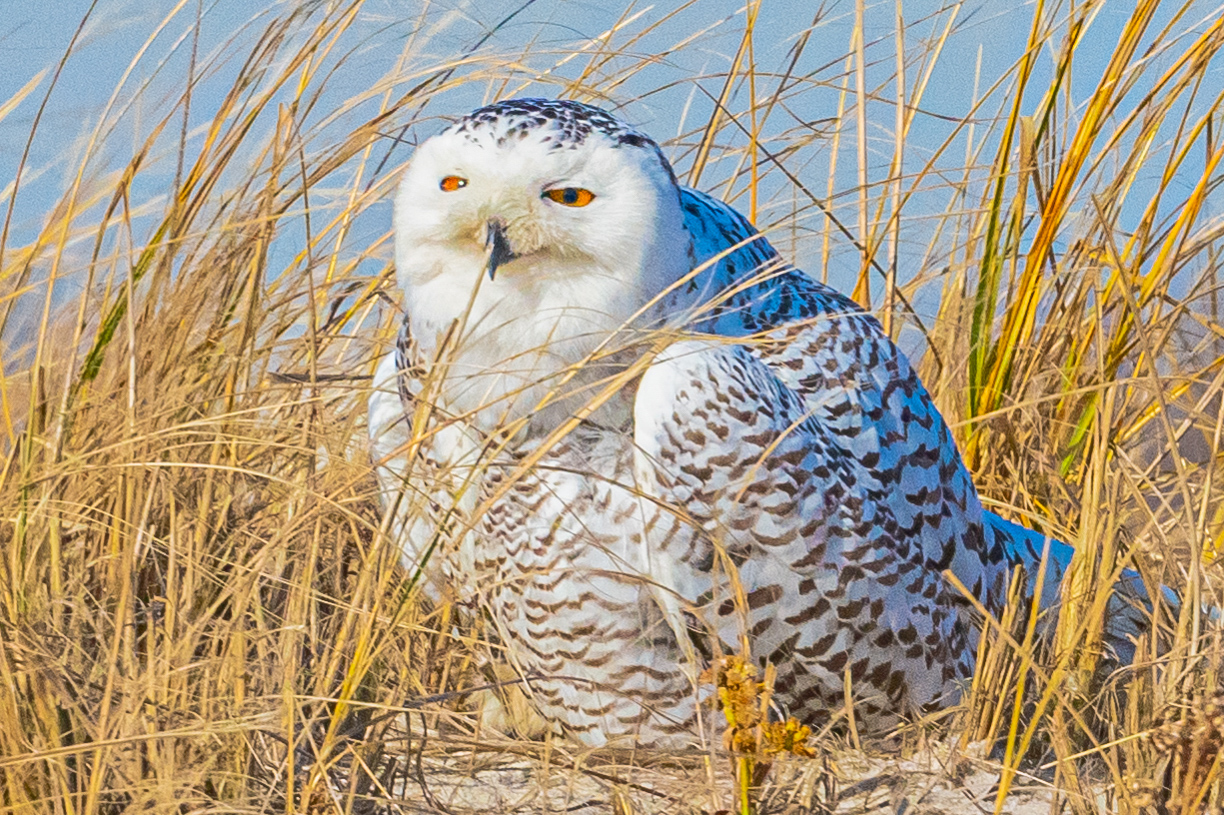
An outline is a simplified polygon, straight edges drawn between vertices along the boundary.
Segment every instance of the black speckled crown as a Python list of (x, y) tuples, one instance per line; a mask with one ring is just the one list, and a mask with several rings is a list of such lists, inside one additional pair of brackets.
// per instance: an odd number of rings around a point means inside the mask
[(461, 119), (449, 128), (447, 132), (466, 134), (470, 140), (476, 141), (476, 134), (493, 134), (499, 147), (511, 141), (524, 139), (533, 134), (539, 134), (540, 141), (553, 143), (554, 149), (574, 148), (580, 145), (594, 132), (609, 138), (616, 146), (627, 145), (636, 147), (649, 146), (659, 150), (654, 141), (606, 111), (596, 107), (573, 101), (536, 98), (523, 98), (500, 101), (478, 109)]

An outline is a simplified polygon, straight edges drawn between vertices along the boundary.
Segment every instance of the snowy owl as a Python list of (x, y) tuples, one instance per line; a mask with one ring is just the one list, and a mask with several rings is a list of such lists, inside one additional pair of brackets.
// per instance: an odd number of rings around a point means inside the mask
[[(396, 266), (406, 314), (397, 345), (379, 364), (368, 419), (382, 492), (404, 560), (437, 593), (448, 591), (477, 604), (495, 625), (502, 656), (528, 677), (532, 704), (555, 727), (592, 746), (623, 740), (669, 746), (691, 743), (702, 728), (704, 689), (695, 679), (714, 654), (747, 650), (755, 662), (776, 668), (775, 699), (787, 714), (817, 726), (846, 703), (848, 682), (860, 727), (880, 729), (956, 696), (972, 668), (976, 635), (971, 603), (942, 576), (947, 569), (992, 612), (1001, 606), (1011, 565), (1038, 563), (1044, 539), (983, 510), (951, 433), (907, 359), (857, 304), (787, 264), (741, 214), (709, 195), (681, 186), (655, 141), (602, 109), (569, 101), (517, 99), (482, 107), (419, 146), (400, 184), (395, 211)], [(1055, 567), (1070, 551), (1055, 544)]]

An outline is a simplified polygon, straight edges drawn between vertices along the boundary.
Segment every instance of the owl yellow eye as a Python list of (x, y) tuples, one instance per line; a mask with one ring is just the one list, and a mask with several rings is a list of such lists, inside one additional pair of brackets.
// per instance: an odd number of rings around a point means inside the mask
[(453, 192), (468, 185), (468, 180), (459, 176), (449, 175), (440, 180), (439, 186), (442, 191)]
[(570, 207), (584, 207), (591, 203), (596, 196), (590, 191), (583, 188), (567, 187), (547, 190), (542, 195), (556, 202)]

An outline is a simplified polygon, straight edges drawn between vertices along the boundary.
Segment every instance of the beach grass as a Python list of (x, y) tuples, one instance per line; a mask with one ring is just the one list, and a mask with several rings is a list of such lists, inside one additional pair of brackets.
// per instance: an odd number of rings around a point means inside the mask
[[(676, 134), (658, 134), (681, 179), (734, 202), (816, 278), (843, 280), (912, 356), (959, 442), (988, 509), (1076, 546), (1051, 649), (1035, 649), (1037, 623), (1019, 601), (987, 628), (977, 674), (961, 708), (907, 729), (888, 750), (927, 751), (932, 738), (999, 780), (980, 806), (1001, 811), (1028, 796), (1074, 813), (1203, 813), (1224, 806), (1221, 642), (1202, 609), (1221, 605), (1224, 325), (1220, 313), (1224, 17), (1195, 17), (1197, 6), (1138, 0), (1084, 95), (1073, 92), (1105, 3), (1032, 3), (1022, 58), (998, 76), (970, 75), (974, 104), (953, 113), (936, 145), (912, 135), (932, 113), (923, 95), (970, 12), (953, 3), (923, 21), (905, 20), (899, 0), (886, 38), (866, 27), (863, 0), (797, 20), (785, 59), (766, 64), (759, 35), (769, 2), (706, 21), (696, 1), (668, 10), (627, 7), (612, 28), (564, 48), (532, 42), (518, 53), (427, 34), (437, 14), (426, 4), (391, 68), (341, 103), (324, 94), (329, 82), (358, 69), (357, 26), (372, 10), (353, 1), (274, 5), (253, 19), (226, 60), (191, 48), (197, 4), (179, 3), (164, 23), (188, 32), (160, 68), (181, 72), (179, 96), (149, 104), (138, 140), (114, 125), (134, 110), (129, 84), (82, 139), (59, 195), (33, 212), (23, 189), (47, 169), (25, 160), (0, 185), (0, 615), (0, 811), (14, 813), (479, 811), (446, 793), (447, 785), (495, 771), (508, 780), (485, 799), (510, 812), (587, 805), (617, 812), (830, 811), (862, 778), (829, 757), (882, 749), (812, 721), (817, 751), (741, 801), (726, 757), (586, 752), (562, 740), (499, 734), (481, 724), (483, 687), (506, 683), (452, 603), (423, 603), (381, 516), (366, 440), (365, 409), (376, 359), (392, 345), (399, 318), (386, 202), (415, 133), (432, 133), (460, 99), (552, 94), (617, 107), (629, 119), (679, 87), (693, 105)], [(1134, 667), (1110, 672), (1102, 657), (1105, 601), (1122, 568), (1138, 570), (1158, 603)], [(62, 65), (36, 66), (0, 112), (29, 111), (23, 140), (36, 147)], [(715, 34), (720, 52), (701, 72), (654, 80), (660, 65), (704, 49)], [(203, 112), (194, 92), (220, 75), (230, 86)], [(825, 21), (843, 14), (850, 36), (831, 45)], [(651, 36), (687, 25), (662, 54)], [(1179, 608), (1164, 601), (1161, 584), (1185, 598)]]

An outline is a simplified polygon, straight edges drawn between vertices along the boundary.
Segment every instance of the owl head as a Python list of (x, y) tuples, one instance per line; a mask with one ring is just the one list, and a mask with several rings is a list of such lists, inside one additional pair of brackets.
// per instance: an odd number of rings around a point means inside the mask
[[(484, 378), (467, 384), (473, 398), (496, 398), (576, 362), (613, 332), (631, 322), (647, 304), (692, 267), (692, 241), (685, 228), (679, 190), (672, 170), (655, 142), (603, 110), (577, 102), (518, 98), (480, 108), (419, 145), (399, 185), (395, 216), (396, 264), (413, 331), (427, 355), (456, 321), (460, 322), (464, 346), (455, 362), (455, 377)], [(650, 322), (646, 312), (636, 322)]]

